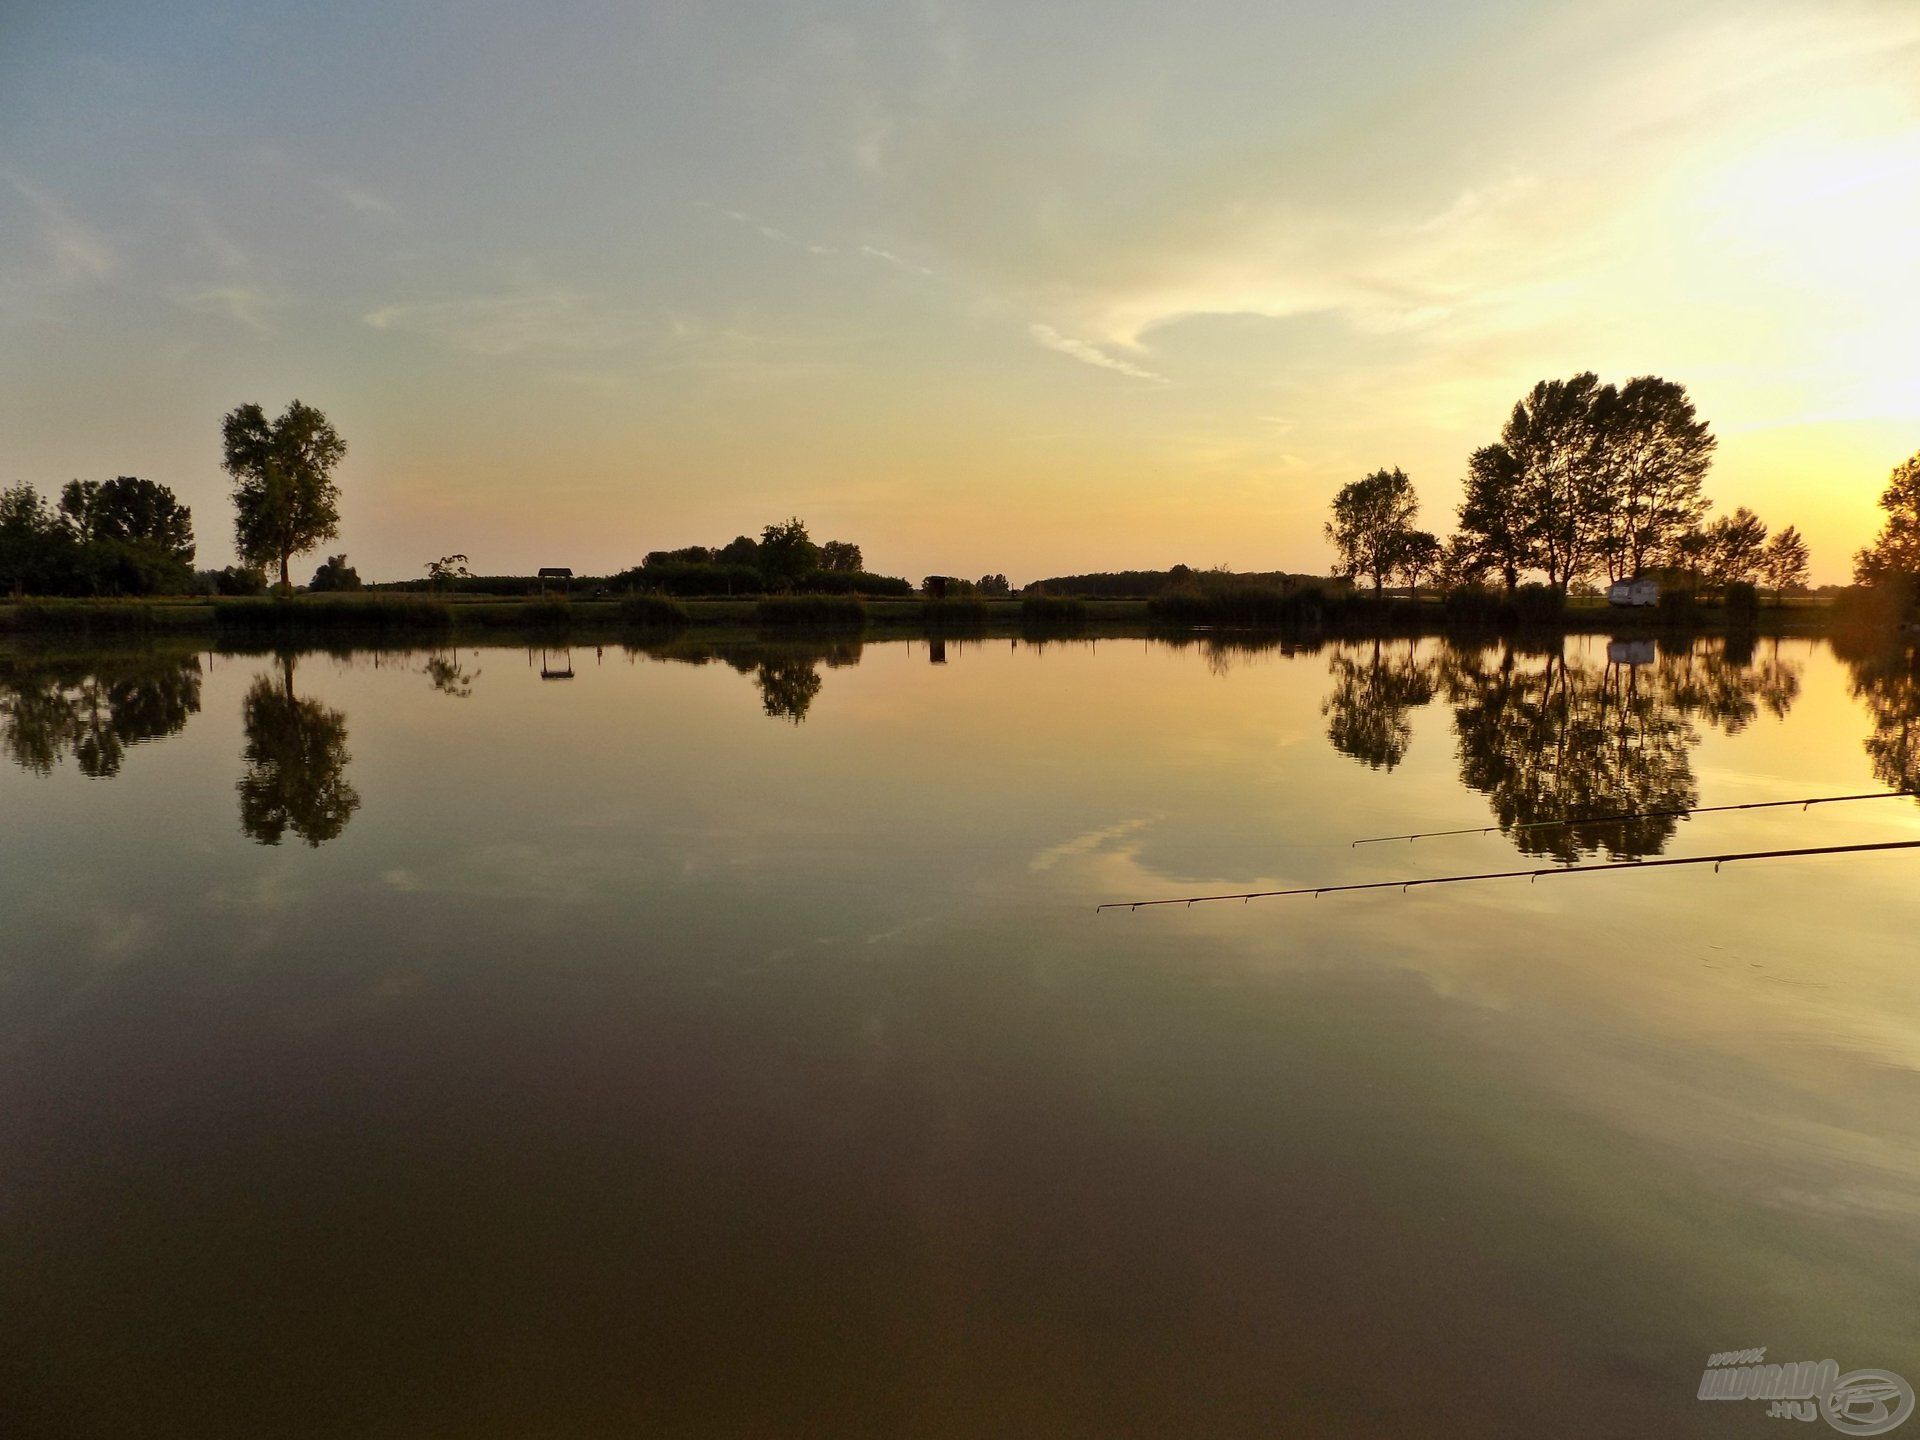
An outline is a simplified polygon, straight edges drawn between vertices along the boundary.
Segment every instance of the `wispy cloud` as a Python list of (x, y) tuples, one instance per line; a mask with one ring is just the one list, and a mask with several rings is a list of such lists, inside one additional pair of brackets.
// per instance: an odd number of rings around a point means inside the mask
[(906, 259), (886, 249), (862, 243), (858, 248), (858, 253), (912, 273), (931, 278), (937, 278), (935, 271)]
[(18, 176), (8, 177), (13, 188), (25, 200), (33, 212), (41, 243), (60, 280), (67, 283), (96, 282), (110, 278), (120, 263), (115, 250), (102, 235), (79, 219), (59, 198)]
[(561, 287), (530, 286), (507, 291), (425, 302), (395, 303), (378, 307), (362, 315), (362, 322), (375, 330), (417, 334), (489, 359), (529, 353), (596, 353), (620, 350), (645, 338), (648, 326), (580, 292)]
[(365, 215), (392, 216), (398, 212), (394, 203), (376, 192), (345, 177), (335, 176), (319, 181), (321, 189), (352, 210)]
[(262, 334), (272, 333), (271, 315), (280, 303), (277, 297), (262, 287), (242, 283), (180, 292), (174, 296), (177, 303), (189, 311), (219, 316)]
[(1133, 378), (1156, 383), (1167, 383), (1165, 377), (1112, 355), (1092, 344), (1064, 334), (1049, 325), (1036, 322), (1028, 327), (1030, 336), (1042, 346), (1092, 366), (1108, 369)]

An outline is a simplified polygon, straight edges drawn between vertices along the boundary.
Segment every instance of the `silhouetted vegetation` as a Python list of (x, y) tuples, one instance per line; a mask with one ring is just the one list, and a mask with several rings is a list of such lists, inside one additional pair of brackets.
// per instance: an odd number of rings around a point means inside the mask
[(325, 629), (384, 631), (445, 629), (453, 622), (450, 609), (440, 601), (413, 596), (367, 595), (266, 599), (222, 604), (213, 611), (218, 627), (228, 631), (288, 633)]
[(920, 618), (929, 628), (952, 627), (978, 627), (984, 624), (990, 614), (984, 601), (974, 596), (964, 595), (952, 598), (926, 600), (920, 607)]
[(1316, 591), (1285, 592), (1265, 586), (1238, 585), (1226, 587), (1172, 590), (1155, 597), (1149, 603), (1149, 613), (1155, 620), (1178, 625), (1247, 628), (1313, 622), (1325, 614), (1322, 599)]
[(865, 572), (861, 547), (845, 541), (813, 542), (804, 523), (796, 517), (764, 528), (758, 542), (744, 535), (721, 547), (692, 546), (648, 553), (641, 565), (612, 578), (614, 588), (632, 588), (684, 597), (784, 593), (790, 592), (880, 596), (910, 594), (911, 588), (906, 580)]
[(677, 628), (686, 626), (690, 621), (685, 606), (667, 596), (654, 594), (641, 594), (623, 598), (620, 607), (620, 620), (624, 625), (645, 628)]
[(1565, 380), (1541, 381), (1516, 404), (1499, 440), (1470, 456), (1456, 535), (1443, 547), (1435, 573), (1448, 586), (1472, 585), (1495, 575), (1511, 595), (1528, 572), (1544, 574), (1546, 586), (1562, 598), (1595, 581), (1653, 577), (1667, 590), (1764, 582), (1779, 595), (1805, 587), (1809, 558), (1804, 540), (1792, 525), (1769, 538), (1767, 525), (1744, 506), (1709, 523), (1702, 488), (1717, 442), (1681, 385), (1655, 376), (1638, 376), (1617, 387), (1588, 372)]
[(1362, 574), (1370, 578), (1376, 596), (1388, 577), (1404, 570), (1411, 574), (1410, 585), (1438, 559), (1439, 545), (1435, 537), (1414, 527), (1419, 505), (1410, 480), (1398, 467), (1391, 470), (1382, 469), (1343, 487), (1333, 500), (1333, 516), (1324, 529), (1337, 554), (1335, 573), (1351, 579)]
[(330, 556), (317, 570), (308, 587), (311, 592), (321, 593), (332, 592), (357, 592), (364, 588), (357, 571), (348, 565), (346, 554)]
[(857, 596), (824, 594), (800, 594), (769, 597), (760, 601), (756, 608), (756, 619), (763, 625), (858, 629), (866, 624), (867, 614), (865, 604)]
[(1084, 601), (1073, 597), (1046, 595), (1024, 596), (1021, 603), (1021, 617), (1024, 624), (1037, 627), (1056, 626), (1077, 626), (1085, 623), (1087, 611)]
[(1885, 515), (1882, 531), (1873, 544), (1855, 555), (1855, 571), (1858, 582), (1898, 597), (1902, 611), (1920, 592), (1920, 452), (1894, 468), (1880, 502)]
[(223, 419), (223, 464), (234, 480), (236, 550), (247, 564), (263, 567), (277, 562), (282, 592), (291, 592), (290, 559), (336, 536), (339, 521), (338, 492), (332, 473), (346, 454), (346, 444), (321, 412), (295, 399), (280, 417), (270, 420), (258, 404), (241, 405)]
[(0, 491), (0, 592), (46, 596), (138, 596), (188, 593), (197, 587), (192, 565), (195, 548), (190, 511), (165, 487), (137, 477), (124, 476), (102, 482), (72, 481), (65, 486), (57, 506), (49, 506), (29, 484)]

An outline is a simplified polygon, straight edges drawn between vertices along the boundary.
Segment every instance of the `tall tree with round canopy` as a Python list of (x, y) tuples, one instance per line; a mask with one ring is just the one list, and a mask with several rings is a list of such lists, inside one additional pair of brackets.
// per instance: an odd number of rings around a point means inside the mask
[(236, 549), (247, 563), (263, 567), (278, 563), (282, 592), (290, 590), (289, 566), (291, 558), (337, 536), (339, 522), (338, 491), (332, 475), (348, 448), (322, 412), (295, 399), (279, 418), (270, 420), (258, 404), (240, 405), (223, 420), (224, 467), (234, 479)]

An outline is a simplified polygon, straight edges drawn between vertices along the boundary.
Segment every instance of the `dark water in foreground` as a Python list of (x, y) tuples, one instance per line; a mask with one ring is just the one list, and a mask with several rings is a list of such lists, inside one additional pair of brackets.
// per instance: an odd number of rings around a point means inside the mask
[(1920, 837), (1920, 806), (1907, 799), (1348, 848), (1359, 835), (1880, 789), (1920, 771), (1920, 686), (1907, 656), (1845, 661), (1817, 642), (1626, 651), (1589, 638), (1553, 654), (1406, 644), (1251, 650), (1119, 640), (1088, 644), (857, 644), (309, 655), (0, 654), (0, 1435), (68, 1437), (1770, 1435), (1765, 1403), (1696, 1400), (1708, 1354), (1743, 1347), (1920, 1377), (1920, 863), (1912, 852), (1095, 915), (1096, 901), (1609, 859)]

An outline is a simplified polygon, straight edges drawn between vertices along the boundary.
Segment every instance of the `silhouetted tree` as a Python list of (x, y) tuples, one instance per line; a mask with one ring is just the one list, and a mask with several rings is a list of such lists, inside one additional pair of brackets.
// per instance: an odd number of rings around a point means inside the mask
[(1886, 516), (1883, 529), (1873, 545), (1858, 552), (1855, 561), (1856, 581), (1866, 585), (1878, 585), (1897, 580), (1912, 588), (1920, 579), (1920, 452), (1894, 468), (1880, 502)]
[(996, 573), (982, 576), (975, 586), (981, 595), (1005, 597), (1011, 594), (1011, 586), (1005, 575)]
[(1772, 535), (1764, 548), (1758, 568), (1765, 583), (1774, 590), (1777, 601), (1789, 590), (1805, 589), (1809, 575), (1810, 559), (1808, 547), (1795, 526), (1790, 525)]
[(1517, 510), (1522, 519), (1531, 562), (1546, 573), (1549, 585), (1565, 596), (1572, 582), (1594, 572), (1605, 556), (1611, 509), (1602, 445), (1604, 416), (1616, 400), (1611, 387), (1601, 385), (1594, 373), (1586, 372), (1566, 380), (1539, 382), (1512, 411), (1500, 441), (1512, 457), (1517, 473)]
[(770, 581), (791, 583), (819, 567), (820, 549), (811, 541), (804, 523), (794, 516), (781, 523), (765, 527), (756, 555), (756, 563)]
[(1431, 574), (1440, 566), (1443, 556), (1443, 548), (1437, 537), (1425, 530), (1412, 530), (1406, 534), (1399, 549), (1394, 568), (1395, 574), (1410, 591), (1417, 589), (1422, 578)]
[(277, 845), (288, 829), (313, 848), (340, 835), (360, 803), (360, 797), (344, 777), (348, 760), (345, 715), (318, 702), (296, 698), (294, 690), (294, 658), (282, 655), (280, 684), (267, 674), (256, 678), (243, 701), (244, 752), (245, 771), (237, 785), (242, 830), (261, 844)]
[(1712, 581), (1722, 586), (1739, 583), (1751, 583), (1760, 569), (1769, 528), (1751, 510), (1740, 506), (1732, 515), (1717, 518), (1707, 529), (1707, 563)]
[(348, 565), (346, 554), (329, 556), (317, 570), (308, 588), (316, 592), (340, 592), (361, 590), (363, 585), (357, 571)]
[(1521, 509), (1519, 465), (1510, 451), (1501, 443), (1478, 448), (1471, 457), (1458, 517), (1459, 531), (1452, 553), (1459, 573), (1473, 575), (1498, 572), (1509, 595), (1517, 588), (1520, 574), (1533, 566), (1529, 524)]
[(60, 520), (81, 544), (113, 543), (148, 547), (158, 556), (190, 568), (196, 550), (190, 509), (182, 505), (168, 487), (138, 477), (122, 476), (102, 482), (71, 480), (64, 488), (59, 505)]
[(440, 586), (472, 577), (468, 565), (468, 557), (463, 553), (455, 553), (426, 563), (426, 575), (431, 587), (437, 590)]
[(827, 541), (820, 548), (819, 568), (834, 572), (858, 572), (864, 570), (864, 561), (860, 547), (849, 542), (837, 541)]
[(0, 491), (0, 589), (10, 593), (60, 593), (74, 574), (74, 543), (32, 485), (22, 484)]
[(1632, 378), (1614, 394), (1609, 386), (1599, 392), (1600, 463), (1603, 471), (1605, 531), (1604, 548), (1608, 578), (1614, 580), (1636, 576), (1665, 555), (1674, 538), (1696, 525), (1707, 508), (1700, 491), (1717, 443), (1707, 423), (1699, 419), (1684, 386), (1652, 375)]
[(1418, 512), (1418, 500), (1409, 478), (1399, 468), (1383, 469), (1343, 486), (1332, 503), (1332, 518), (1324, 529), (1338, 556), (1335, 573), (1353, 577), (1364, 574), (1371, 577), (1376, 594), (1400, 564)]
[(223, 420), (224, 467), (235, 480), (236, 548), (244, 560), (262, 567), (278, 562), (281, 589), (290, 590), (290, 558), (336, 536), (339, 522), (338, 491), (332, 474), (347, 452), (345, 443), (320, 411), (294, 400), (279, 418), (270, 421), (258, 404), (241, 405)]

